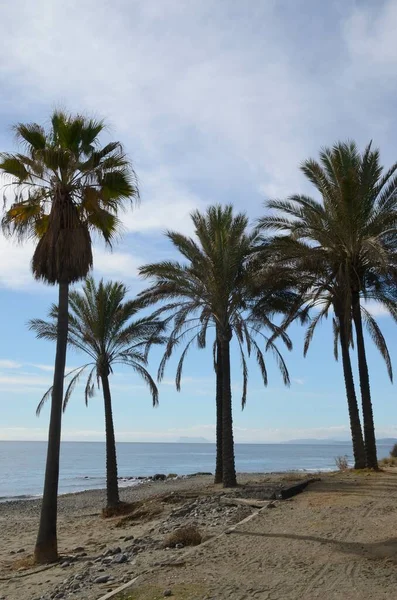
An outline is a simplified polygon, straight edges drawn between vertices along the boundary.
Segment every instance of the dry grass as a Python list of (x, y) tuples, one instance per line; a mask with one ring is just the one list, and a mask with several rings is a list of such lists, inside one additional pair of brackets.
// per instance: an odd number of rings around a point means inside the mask
[(116, 524), (116, 527), (121, 527), (133, 521), (148, 522), (163, 512), (164, 508), (161, 502), (157, 497), (149, 500), (144, 500), (133, 503), (129, 505), (130, 509), (126, 515), (121, 517)]
[(130, 503), (120, 502), (116, 507), (106, 508), (102, 509), (102, 518), (111, 518), (128, 514), (130, 514), (135, 508), (136, 503)]
[[(163, 600), (164, 596), (164, 591), (169, 586), (150, 585), (139, 585), (136, 589), (117, 596), (115, 600)], [(206, 588), (204, 584), (186, 583), (181, 584), (177, 584), (168, 588), (173, 592), (171, 598), (174, 600), (202, 600), (206, 593)]]
[(397, 457), (391, 456), (390, 456), (379, 461), (379, 466), (397, 467)]
[(194, 546), (199, 545), (202, 541), (202, 536), (196, 527), (192, 526), (185, 526), (177, 530), (165, 538), (164, 543), (164, 547), (174, 547), (178, 544), (183, 544), (183, 546)]
[(35, 566), (34, 558), (33, 555), (29, 555), (22, 558), (19, 558), (15, 560), (11, 563), (10, 568), (13, 571), (18, 571), (23, 570), (30, 569)]
[(344, 472), (348, 470), (349, 470), (348, 458), (347, 455), (343, 455), (345, 456), (339, 456), (335, 457), (335, 463), (338, 470)]

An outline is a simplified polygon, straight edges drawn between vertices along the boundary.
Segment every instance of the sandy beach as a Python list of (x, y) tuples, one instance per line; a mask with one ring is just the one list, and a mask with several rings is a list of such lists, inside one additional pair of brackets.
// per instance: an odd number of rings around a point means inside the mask
[[(23, 600), (74, 598), (78, 600), (95, 600), (138, 576), (136, 583), (116, 599), (155, 600), (169, 591), (176, 600), (228, 599), (241, 600), (249, 599), (272, 600), (310, 598), (361, 600), (394, 598), (397, 585), (397, 471), (389, 470), (381, 473), (334, 473), (325, 475), (308, 486), (303, 493), (286, 500), (260, 501), (260, 491), (291, 484), (308, 476), (294, 474), (272, 475), (240, 475), (241, 488), (226, 491), (212, 484), (212, 477), (204, 476), (147, 483), (121, 490), (123, 501), (138, 503), (132, 516), (103, 519), (101, 513), (105, 498), (102, 490), (62, 496), (59, 501), (59, 549), (62, 556), (60, 563), (47, 567), (32, 567), (30, 562), (37, 528), (40, 501), (26, 501), (0, 504), (0, 599)], [(164, 548), (167, 536), (186, 525), (194, 525), (202, 536), (203, 544), (194, 547)]]

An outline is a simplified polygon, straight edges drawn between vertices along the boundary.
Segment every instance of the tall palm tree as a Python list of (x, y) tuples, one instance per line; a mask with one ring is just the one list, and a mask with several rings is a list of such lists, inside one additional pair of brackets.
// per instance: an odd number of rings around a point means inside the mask
[[(280, 329), (285, 331), (295, 319), (299, 319), (302, 324), (308, 324), (304, 345), (304, 357), (306, 355), (318, 324), (327, 317), (331, 308), (335, 314), (333, 319), (334, 333), (334, 356), (338, 361), (338, 346), (340, 341), (341, 352), (351, 431), (355, 469), (365, 468), (366, 464), (364, 443), (352, 371), (349, 349), (351, 341), (351, 318), (345, 318), (344, 311), (345, 290), (339, 281), (330, 275), (330, 267), (327, 263), (327, 254), (320, 248), (316, 248), (292, 237), (278, 235), (273, 238), (266, 236), (260, 244), (256, 259), (258, 265), (254, 291), (256, 298), (253, 309), (255, 314), (260, 314), (264, 302), (266, 306), (269, 289), (277, 288), (288, 296), (288, 308)], [(277, 330), (271, 339), (276, 339), (278, 334)]]
[[(63, 403), (64, 410), (77, 383), (84, 372), (88, 373), (85, 389), (85, 404), (95, 391), (95, 381), (102, 386), (105, 414), (106, 448), (106, 469), (107, 509), (115, 509), (120, 503), (118, 485), (118, 480), (116, 450), (109, 376), (113, 373), (113, 365), (125, 365), (132, 368), (149, 385), (154, 407), (158, 402), (158, 391), (156, 385), (146, 368), (148, 350), (152, 344), (164, 342), (160, 335), (164, 328), (162, 322), (149, 318), (135, 318), (141, 305), (135, 300), (126, 300), (127, 288), (121, 282), (110, 282), (104, 283), (102, 279), (97, 286), (92, 277), (88, 277), (81, 292), (74, 290), (69, 293), (69, 322), (68, 345), (88, 355), (91, 361), (65, 375), (69, 380)], [(37, 333), (37, 337), (56, 341), (57, 334), (58, 306), (53, 305), (49, 314), (50, 322), (36, 319), (30, 321), (30, 328)], [(52, 392), (51, 387), (43, 397), (37, 409), (38, 415)]]
[(278, 212), (261, 220), (262, 228), (288, 232), (291, 239), (306, 243), (312, 254), (320, 250), (330, 268), (329, 279), (343, 285), (343, 326), (348, 331), (352, 320), (355, 328), (363, 415), (366, 462), (369, 468), (378, 469), (372, 405), (363, 329), (363, 317), (372, 338), (388, 364), (389, 375), (392, 376), (386, 344), (377, 324), (362, 304), (360, 299), (375, 300), (383, 305), (397, 321), (395, 294), (397, 275), (397, 162), (385, 174), (379, 160), (379, 150), (372, 150), (370, 143), (361, 154), (353, 142), (338, 143), (332, 148), (326, 148), (320, 152), (320, 161), (308, 160), (302, 164), (302, 171), (321, 195), (322, 203), (305, 195), (295, 195), (285, 201), (270, 201), (267, 207)]
[[(261, 336), (267, 341), (258, 323), (249, 319), (249, 260), (255, 248), (256, 232), (248, 233), (248, 220), (244, 214), (234, 214), (231, 205), (223, 207), (211, 205), (203, 215), (197, 210), (191, 215), (195, 229), (196, 240), (175, 232), (168, 232), (167, 235), (177, 251), (184, 257), (186, 262), (165, 261), (140, 267), (140, 275), (153, 281), (152, 285), (140, 294), (141, 300), (147, 304), (164, 303), (155, 314), (160, 315), (168, 313), (167, 320), (174, 324), (159, 370), (159, 380), (163, 375), (166, 364), (176, 347), (188, 340), (181, 354), (176, 374), (176, 387), (180, 389), (183, 366), (186, 355), (194, 343), (200, 348), (205, 348), (208, 329), (215, 330), (215, 342), (217, 382), (217, 399), (222, 388), (222, 402), (217, 411), (217, 429), (222, 431), (222, 474), (224, 488), (237, 485), (235, 468), (233, 430), (230, 361), (230, 345), (233, 335), (237, 341), (241, 357), (243, 373), (243, 385), (242, 404), (246, 403), (248, 371), (244, 348), (255, 353), (265, 385), (267, 384), (267, 373), (263, 354), (256, 337)], [(279, 364), (285, 383), (289, 381), (286, 367), (282, 357), (276, 346), (271, 342), (270, 347)], [(283, 334), (284, 341), (290, 345), (288, 336)]]
[(56, 354), (45, 478), (39, 530), (35, 550), (35, 560), (39, 563), (57, 561), (57, 504), (63, 389), (66, 356), (68, 321), (68, 292), (70, 284), (86, 277), (92, 265), (92, 253), (91, 232), (98, 232), (109, 245), (119, 230), (118, 212), (126, 203), (138, 198), (138, 190), (134, 172), (119, 142), (111, 142), (100, 148), (99, 137), (105, 126), (103, 122), (57, 111), (52, 114), (49, 130), (35, 123), (15, 125), (15, 130), (24, 153), (1, 153), (0, 158), (0, 169), (7, 181), (7, 190), (14, 190), (15, 194), (11, 207), (6, 208), (2, 221), (3, 231), (8, 235), (14, 235), (20, 240), (32, 238), (38, 241), (31, 261), (34, 277), (59, 287)]

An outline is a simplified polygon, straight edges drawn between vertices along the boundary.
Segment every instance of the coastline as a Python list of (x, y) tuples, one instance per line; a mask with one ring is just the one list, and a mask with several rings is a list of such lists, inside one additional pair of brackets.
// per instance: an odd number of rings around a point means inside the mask
[[(215, 598), (227, 600), (231, 597), (257, 600), (266, 574), (267, 589), (273, 589), (275, 600), (311, 597), (311, 581), (316, 581), (325, 599), (333, 597), (334, 583), (343, 587), (344, 597), (354, 600), (376, 600), (391, 596), (397, 585), (395, 562), (397, 543), (389, 537), (397, 527), (397, 469), (388, 469), (378, 473), (336, 472), (319, 474), (302, 493), (292, 498), (267, 500), (269, 492), (296, 485), (308, 479), (307, 474), (294, 472), (267, 475), (247, 473), (238, 474), (239, 488), (226, 489), (213, 484), (213, 476), (203, 475), (158, 481), (146, 481), (139, 485), (120, 489), (121, 500), (132, 503), (132, 512), (124, 516), (104, 519), (102, 513), (106, 497), (105, 489), (63, 494), (59, 499), (58, 542), (61, 559), (57, 564), (36, 568), (31, 561), (40, 513), (41, 499), (17, 501), (0, 504), (0, 589), (6, 600), (51, 600), (55, 599), (95, 600), (139, 576), (139, 589), (151, 589), (157, 584), (156, 593), (142, 598), (162, 597), (165, 589), (179, 590), (184, 584), (199, 589), (201, 593), (180, 597), (192, 599)], [(192, 548), (167, 547), (167, 537), (186, 526), (196, 527), (205, 543)], [(351, 579), (344, 567), (351, 562), (364, 569), (360, 578)], [(327, 575), (317, 581), (315, 574), (329, 568)], [(238, 524), (239, 535), (226, 535)]]
[[(131, 488), (136, 488), (149, 483), (163, 483), (169, 481), (176, 481), (190, 479), (202, 476), (208, 476), (213, 477), (213, 474), (199, 472), (197, 473), (185, 474), (172, 476), (168, 475), (164, 475), (165, 479), (161, 480), (156, 480), (154, 476), (122, 477), (119, 478), (119, 491)], [(328, 467), (327, 468), (309, 469), (293, 469), (282, 471), (242, 472), (244, 473), (237, 472), (237, 477), (249, 477), (262, 476), (271, 477), (276, 476), (297, 475), (301, 476), (332, 473), (337, 469)], [(42, 498), (42, 494), (34, 495), (23, 494), (19, 496), (14, 496), (0, 497), (0, 505), (10, 503), (31, 502), (38, 501)], [(101, 493), (105, 498), (106, 490), (105, 486), (96, 488), (90, 488), (73, 491), (61, 492), (58, 494), (58, 498), (62, 498), (66, 496), (73, 496), (79, 494), (84, 494), (94, 492)]]

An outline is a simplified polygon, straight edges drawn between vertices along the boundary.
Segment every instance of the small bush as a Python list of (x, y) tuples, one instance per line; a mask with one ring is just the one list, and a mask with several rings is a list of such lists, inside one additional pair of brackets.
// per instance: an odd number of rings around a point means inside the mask
[(390, 456), (393, 458), (397, 458), (397, 442), (393, 447), (391, 451), (390, 452)]
[(381, 466), (392, 467), (397, 467), (397, 457), (393, 457), (391, 456), (387, 458), (385, 458), (379, 461), (379, 465)]
[(337, 456), (335, 459), (335, 463), (339, 471), (347, 471), (349, 468), (348, 459), (347, 455), (343, 455), (345, 456)]
[(174, 532), (165, 538), (164, 547), (174, 547), (178, 544), (183, 544), (183, 546), (194, 546), (199, 545), (202, 541), (202, 536), (196, 527), (192, 526), (184, 526)]

